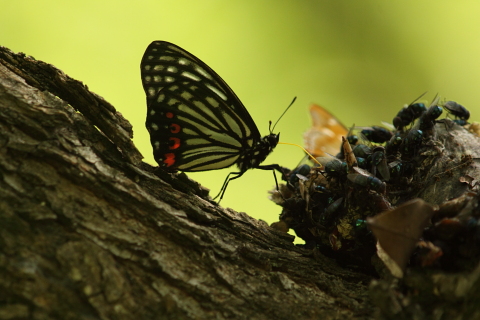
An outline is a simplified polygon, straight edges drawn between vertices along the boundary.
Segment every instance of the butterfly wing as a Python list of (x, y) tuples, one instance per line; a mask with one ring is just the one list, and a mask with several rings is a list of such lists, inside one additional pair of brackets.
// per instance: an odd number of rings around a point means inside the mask
[(169, 171), (203, 171), (224, 168), (237, 163), (243, 151), (250, 150), (261, 138), (256, 125), (246, 109), (236, 95), (220, 76), (198, 58), (176, 45), (162, 41), (154, 41), (148, 46), (141, 62), (141, 74), (142, 82), (147, 98), (147, 115), (146, 126), (149, 131), (156, 161)]
[(308, 131), (304, 133), (304, 145), (306, 150), (316, 157), (326, 156), (326, 154), (331, 154), (335, 155), (339, 152), (342, 141), (342, 136), (347, 136), (348, 130), (341, 122), (325, 109), (317, 105), (313, 104), (310, 107), (310, 112), (313, 122), (312, 126)]

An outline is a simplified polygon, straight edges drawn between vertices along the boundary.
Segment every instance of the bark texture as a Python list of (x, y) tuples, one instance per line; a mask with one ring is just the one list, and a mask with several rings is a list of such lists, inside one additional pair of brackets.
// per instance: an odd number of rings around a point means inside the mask
[[(141, 162), (142, 157), (131, 141), (132, 129), (129, 123), (107, 102), (51, 65), (0, 47), (0, 319), (354, 319), (393, 318), (411, 314), (404, 300), (400, 301), (395, 281), (376, 281), (370, 294), (371, 276), (341, 268), (335, 261), (317, 252), (294, 246), (292, 237), (242, 213), (220, 207), (208, 199), (208, 191), (182, 174), (167, 174)], [(438, 184), (434, 191), (424, 190), (441, 198)], [(478, 271), (468, 281), (476, 284)], [(456, 298), (456, 302), (470, 299), (464, 295)], [(422, 303), (417, 303), (413, 308), (423, 309)], [(452, 194), (443, 193), (443, 200)], [(471, 294), (469, 287), (462, 294)], [(460, 308), (454, 315), (462, 315)]]
[(294, 246), (292, 237), (244, 214), (221, 208), (207, 199), (207, 191), (183, 175), (172, 175), (160, 172), (140, 161), (141, 155), (131, 142), (132, 127), (110, 104), (52, 66), (21, 54), (15, 54), (1, 47), (0, 55), (0, 319), (202, 319), (247, 318), (251, 319), (334, 318), (368, 318), (373, 310), (368, 298), (369, 277), (336, 267), (335, 261)]

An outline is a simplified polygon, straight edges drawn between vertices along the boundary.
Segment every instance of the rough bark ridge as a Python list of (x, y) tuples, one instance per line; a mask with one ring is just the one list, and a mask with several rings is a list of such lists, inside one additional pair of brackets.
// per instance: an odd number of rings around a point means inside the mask
[(372, 296), (377, 298), (381, 291), (386, 295), (378, 299), (382, 314), (369, 297), (370, 277), (338, 266), (336, 262), (318, 253), (293, 246), (292, 237), (244, 214), (225, 209), (208, 200), (206, 190), (183, 175), (172, 175), (161, 172), (142, 162), (140, 154), (131, 141), (132, 132), (130, 124), (103, 99), (50, 65), (0, 47), (0, 319), (267, 319), (372, 319), (376, 315), (398, 317), (406, 304), (399, 302), (394, 284), (385, 282), (377, 283)]

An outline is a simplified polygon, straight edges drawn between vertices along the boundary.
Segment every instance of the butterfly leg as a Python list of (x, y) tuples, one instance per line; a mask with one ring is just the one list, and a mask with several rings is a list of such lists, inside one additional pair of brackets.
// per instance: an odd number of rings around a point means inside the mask
[[(238, 178), (242, 176), (245, 172), (245, 171), (241, 172), (232, 172), (228, 174), (219, 192), (213, 199), (214, 200), (218, 198), (220, 196), (218, 203), (219, 204), (222, 199), (225, 192), (230, 181)], [(231, 175), (235, 175), (234, 177), (230, 177)]]
[[(245, 172), (245, 171), (241, 172), (232, 172), (228, 174), (219, 192), (213, 199), (214, 200), (220, 197), (218, 202), (219, 204), (222, 199), (224, 194), (230, 181), (238, 178), (242, 176)], [(284, 171), (282, 167), (277, 164), (271, 164), (273, 165), (268, 165), (255, 167), (255, 168), (265, 170), (272, 170), (272, 173), (273, 172), (277, 190), (283, 198), (279, 190), (278, 181), (275, 173), (275, 169), (276, 170), (283, 174), (282, 175), (282, 180), (286, 180)], [(232, 177), (231, 176), (231, 175), (236, 175)]]
[(275, 170), (279, 171), (282, 175), (282, 180), (287, 181), (286, 177), (285, 176), (285, 172), (284, 168), (277, 164), (273, 164), (271, 165), (267, 165), (255, 167), (258, 169), (265, 170), (272, 170), (274, 177), (274, 178), (276, 185), (276, 189), (278, 193), (279, 193), (283, 200), (285, 200), (283, 197), (282, 193), (280, 191), (277, 178), (275, 172)]

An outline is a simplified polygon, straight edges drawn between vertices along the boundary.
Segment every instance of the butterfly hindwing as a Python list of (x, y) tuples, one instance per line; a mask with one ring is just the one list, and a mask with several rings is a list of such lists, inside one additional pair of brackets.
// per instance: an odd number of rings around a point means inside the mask
[[(167, 167), (173, 160), (176, 169), (184, 171), (206, 171), (230, 166), (237, 161), (242, 150), (251, 148), (253, 143), (250, 129), (245, 124), (231, 109), (215, 107), (214, 106), (223, 103), (214, 97), (206, 101), (196, 101), (192, 96), (202, 94), (205, 89), (199, 88), (196, 83), (183, 82), (181, 87), (174, 85), (167, 86), (158, 93), (157, 100), (152, 102), (146, 124), (150, 132), (151, 140), (154, 150), (155, 159), (160, 163), (166, 161)], [(168, 139), (166, 144), (164, 138)]]

